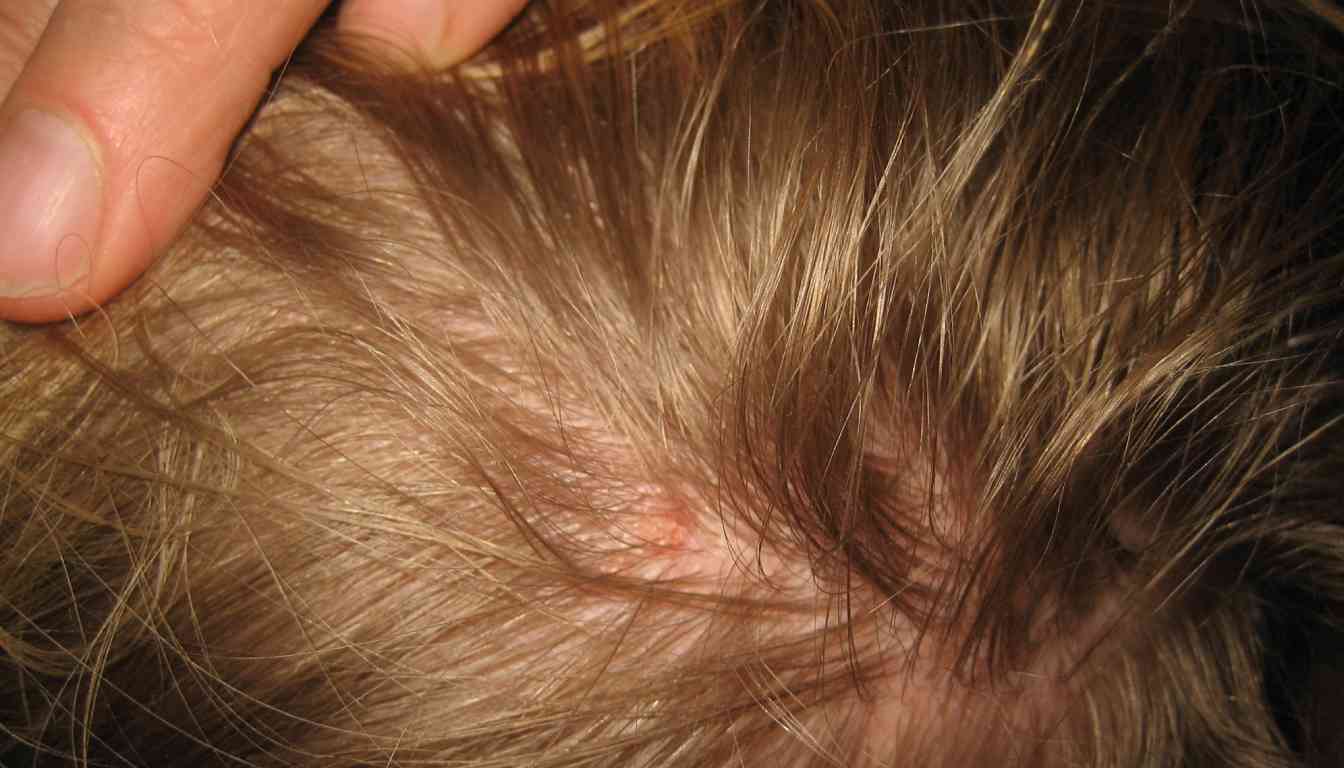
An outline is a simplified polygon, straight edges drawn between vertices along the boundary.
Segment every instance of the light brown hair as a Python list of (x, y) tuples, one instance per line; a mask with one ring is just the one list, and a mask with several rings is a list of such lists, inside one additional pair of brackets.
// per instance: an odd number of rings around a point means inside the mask
[(676, 1), (539, 3), (479, 61), (456, 71), (406, 75), (321, 29), (296, 58), (239, 146), (214, 200), (145, 281), (95, 315), (54, 328), (0, 331), (0, 761), (6, 765), (615, 766), (1324, 765), (1337, 758), (1344, 549), (1341, 321), (1344, 112), (1340, 11), (1327, 3)]

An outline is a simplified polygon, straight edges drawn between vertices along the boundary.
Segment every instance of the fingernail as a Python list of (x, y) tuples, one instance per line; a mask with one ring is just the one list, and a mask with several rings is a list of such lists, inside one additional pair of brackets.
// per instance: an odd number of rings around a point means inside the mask
[(91, 254), (101, 212), (101, 178), (91, 146), (71, 123), (52, 114), (29, 109), (16, 115), (0, 133), (0, 234), (0, 296), (11, 298), (48, 296), (66, 290), (88, 274), (91, 267)]

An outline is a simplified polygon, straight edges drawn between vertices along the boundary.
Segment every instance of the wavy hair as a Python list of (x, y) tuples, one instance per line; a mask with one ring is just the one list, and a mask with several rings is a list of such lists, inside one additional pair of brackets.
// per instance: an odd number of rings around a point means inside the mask
[(1344, 628), (1344, 313), (1344, 12), (1324, 1), (681, 0), (629, 2), (538, 2), (481, 59), (454, 71), (411, 73), (321, 29), (306, 43), (240, 143), (214, 198), (145, 280), (93, 316), (44, 329), (0, 328), (0, 762), (14, 766), (1163, 766), (1322, 767), (1342, 760)]

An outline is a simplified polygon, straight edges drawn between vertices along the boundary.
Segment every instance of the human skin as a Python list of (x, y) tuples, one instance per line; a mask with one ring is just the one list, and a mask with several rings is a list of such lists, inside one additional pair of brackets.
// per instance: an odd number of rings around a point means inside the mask
[[(11, 0), (0, 5), (0, 265), (0, 318), (24, 322), (46, 322), (78, 315), (108, 300), (138, 277), (204, 202), (227, 157), (229, 147), (265, 94), (271, 77), (327, 6), (327, 0)], [(520, 11), (526, 0), (346, 0), (338, 21), (347, 32), (382, 38), (433, 66), (447, 66), (476, 52)]]

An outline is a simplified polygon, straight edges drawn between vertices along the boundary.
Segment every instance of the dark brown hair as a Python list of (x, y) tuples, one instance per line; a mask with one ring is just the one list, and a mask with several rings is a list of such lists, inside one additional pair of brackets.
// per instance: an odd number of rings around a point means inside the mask
[(214, 200), (144, 282), (95, 315), (53, 328), (0, 330), (0, 760), (4, 765), (487, 766), (1302, 766), (1338, 761), (1344, 561), (1344, 436), (1341, 429), (1344, 148), (1341, 11), (1326, 2), (974, 2), (846, 0), (538, 3), (482, 59), (451, 72), (408, 74), (319, 29), (240, 144)]

